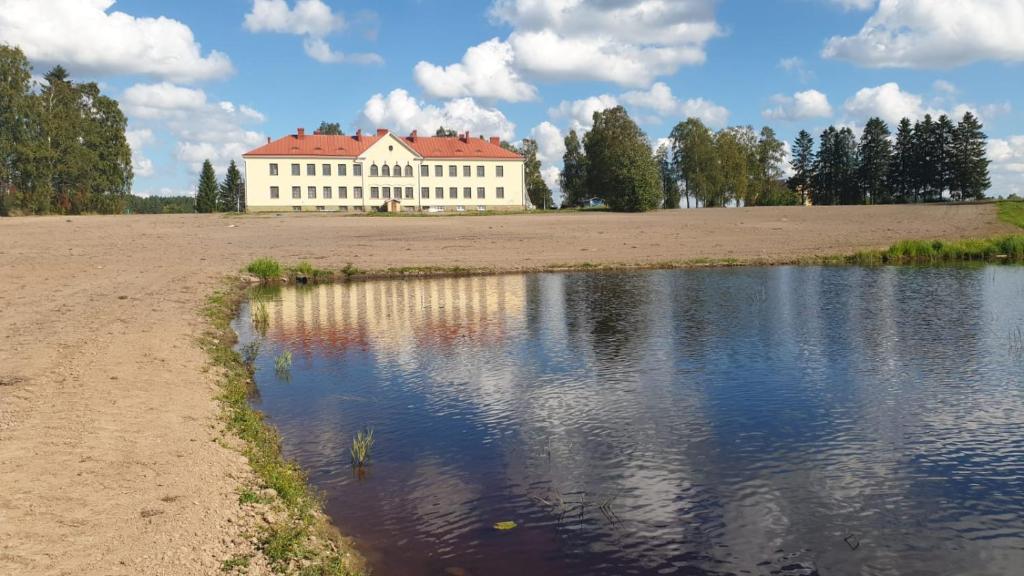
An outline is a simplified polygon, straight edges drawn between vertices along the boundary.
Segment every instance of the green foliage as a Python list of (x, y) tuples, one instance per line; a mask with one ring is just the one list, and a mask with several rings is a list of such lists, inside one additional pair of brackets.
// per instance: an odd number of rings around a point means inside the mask
[(985, 198), (985, 191), (991, 187), (989, 172), (990, 161), (986, 157), (986, 137), (981, 123), (972, 113), (967, 112), (955, 130), (953, 136), (951, 159), (952, 168), (949, 180), (951, 192), (954, 199), (961, 200)]
[(930, 240), (907, 240), (898, 242), (886, 250), (874, 252), (862, 252), (855, 255), (849, 260), (854, 263), (869, 265), (874, 264), (928, 264), (962, 262), (999, 262), (1024, 263), (1024, 235), (1011, 235), (985, 239), (969, 239), (954, 241)]
[(208, 159), (204, 161), (201, 171), (196, 196), (196, 211), (200, 213), (211, 213), (217, 211), (218, 187), (217, 179), (211, 162)]
[(713, 134), (699, 119), (690, 118), (674, 127), (670, 136), (673, 146), (673, 165), (675, 169), (677, 181), (682, 183), (683, 191), (689, 207), (689, 199), (692, 195), (698, 204), (715, 205), (712, 198), (715, 193), (713, 182), (717, 169)]
[(127, 206), (125, 212), (133, 214), (170, 214), (191, 213), (195, 212), (195, 199), (190, 196), (178, 196), (162, 197), (158, 196), (142, 197), (130, 194), (127, 198)]
[(659, 169), (652, 155), (649, 140), (621, 106), (594, 113), (594, 125), (584, 138), (584, 149), (588, 160), (587, 179), (587, 188), (592, 195), (603, 199), (613, 211), (635, 212), (656, 209), (662, 204), (663, 196)]
[(350, 449), (351, 459), (353, 466), (362, 467), (368, 463), (371, 450), (374, 444), (374, 432), (372, 428), (367, 427), (365, 430), (357, 432), (353, 438), (352, 445)]
[(560, 176), (560, 183), (562, 194), (562, 207), (579, 207), (587, 198), (586, 174), (587, 170), (587, 158), (583, 151), (581, 143), (575, 130), (570, 130), (564, 141), (566, 149), (563, 159), (563, 169)]
[(316, 133), (323, 135), (345, 135), (341, 128), (340, 123), (330, 123), (323, 120), (316, 131)]
[(435, 133), (435, 136), (440, 137), (458, 137), (457, 131), (453, 129), (448, 129), (443, 126), (439, 126)]
[(248, 568), (251, 560), (251, 556), (246, 554), (238, 554), (240, 555), (235, 555), (228, 559), (222, 562), (221, 569), (225, 573), (233, 572), (238, 569)]
[(658, 148), (655, 153), (654, 159), (659, 169), (659, 174), (662, 182), (663, 200), (663, 207), (669, 209), (678, 209), (681, 197), (678, 184), (675, 177), (675, 171), (672, 165), (672, 159), (666, 144), (662, 144)]
[(789, 205), (798, 203), (798, 199), (787, 187), (783, 178), (783, 164), (785, 160), (785, 144), (777, 138), (774, 130), (767, 126), (762, 128), (754, 151), (754, 162), (751, 185), (745, 202), (748, 206), (771, 205)]
[(280, 373), (282, 372), (286, 372), (291, 369), (292, 363), (292, 353), (289, 351), (285, 351), (275, 359), (275, 370)]
[(282, 275), (282, 267), (276, 260), (269, 258), (259, 258), (250, 262), (246, 267), (247, 272), (255, 276), (264, 282), (279, 279)]
[(518, 151), (525, 159), (525, 174), (527, 194), (534, 207), (541, 209), (553, 208), (554, 204), (550, 190), (543, 178), (541, 172), (541, 163), (537, 156), (537, 142), (531, 139), (524, 139)]
[(846, 127), (838, 130), (833, 126), (829, 126), (821, 135), (819, 149), (815, 157), (814, 172), (811, 179), (811, 197), (815, 205), (827, 205), (859, 203), (859, 192), (856, 179), (857, 163), (857, 145), (856, 138), (851, 129)]
[(1017, 200), (1015, 201), (1003, 201), (998, 204), (998, 214), (1000, 219), (1011, 224), (1024, 228), (1024, 201)]
[(798, 135), (793, 147), (791, 165), (793, 174), (788, 181), (788, 186), (799, 198), (799, 203), (803, 203), (807, 200), (814, 168), (814, 139), (806, 130), (801, 130)]
[(241, 175), (234, 160), (232, 160), (229, 165), (223, 182), (219, 185), (217, 199), (217, 210), (223, 212), (240, 212), (244, 210), (243, 203), (244, 196), (243, 191), (243, 183)]
[(859, 144), (859, 164), (857, 177), (861, 188), (860, 200), (876, 204), (892, 202), (892, 195), (889, 177), (893, 160), (893, 154), (892, 145), (889, 139), (890, 132), (885, 122), (878, 118), (871, 118), (866, 125)]

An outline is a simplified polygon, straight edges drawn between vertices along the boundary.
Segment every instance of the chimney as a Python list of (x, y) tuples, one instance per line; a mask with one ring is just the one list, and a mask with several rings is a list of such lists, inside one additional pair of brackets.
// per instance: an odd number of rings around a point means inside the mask
[(361, 141), (362, 139), (362, 133), (361, 129), (357, 129), (355, 136), (355, 140), (357, 141)]
[(387, 135), (388, 133), (388, 129), (384, 128), (378, 128), (376, 132), (376, 133), (378, 137)]
[(491, 136), (489, 140), (490, 144), (497, 146), (500, 146), (500, 137), (495, 136)]
[(468, 143), (469, 137), (469, 133), (468, 131), (461, 135), (460, 136), (460, 140), (465, 143)]
[(299, 140), (304, 139), (305, 135), (305, 130), (301, 127), (297, 129), (297, 136)]
[(410, 138), (409, 136), (410, 141), (415, 142), (417, 138), (418, 134), (417, 135), (417, 130), (413, 130), (410, 135)]
[(270, 144), (271, 142), (271, 138), (269, 135), (267, 138), (267, 144)]

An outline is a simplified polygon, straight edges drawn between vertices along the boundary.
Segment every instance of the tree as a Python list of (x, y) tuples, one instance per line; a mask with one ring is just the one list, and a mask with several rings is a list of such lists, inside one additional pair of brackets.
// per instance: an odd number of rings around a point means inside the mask
[(560, 178), (560, 182), (562, 193), (562, 207), (576, 207), (582, 205), (588, 195), (586, 185), (587, 159), (583, 152), (581, 143), (575, 130), (571, 130), (564, 140), (566, 151), (563, 157), (563, 168)]
[(777, 138), (774, 130), (767, 126), (762, 128), (755, 147), (754, 156), (754, 168), (751, 192), (747, 200), (748, 205), (785, 205), (797, 203), (795, 198), (783, 183), (783, 163), (785, 159), (785, 144)]
[(800, 203), (805, 203), (809, 193), (814, 170), (814, 139), (806, 130), (800, 130), (794, 145), (791, 166), (794, 172), (788, 182), (789, 188), (799, 195)]
[(203, 213), (208, 213), (215, 212), (217, 208), (218, 187), (217, 180), (213, 167), (209, 159), (204, 161), (200, 175), (196, 196), (196, 212)]
[(731, 201), (735, 201), (737, 206), (747, 199), (751, 184), (751, 177), (756, 139), (752, 130), (746, 127), (730, 127), (716, 133), (714, 139), (714, 169), (711, 176), (711, 180), (713, 193), (706, 199), (705, 205), (711, 207), (724, 207)]
[(815, 161), (814, 176), (812, 180), (812, 198), (814, 203), (818, 205), (852, 204), (861, 202), (857, 180), (857, 145), (855, 136), (850, 128), (837, 129), (832, 125), (821, 134), (821, 141)]
[(888, 183), (891, 189), (892, 200), (899, 203), (908, 203), (916, 200), (916, 185), (915, 181), (916, 163), (916, 156), (913, 126), (908, 118), (903, 118), (898, 125)]
[(525, 176), (527, 193), (532, 204), (537, 208), (546, 209), (554, 207), (551, 191), (544, 180), (541, 173), (541, 163), (537, 156), (537, 142), (530, 139), (523, 139), (519, 152), (525, 159)]
[(858, 171), (858, 178), (861, 189), (861, 196), (869, 203), (892, 203), (892, 189), (890, 185), (889, 178), (893, 163), (893, 152), (889, 129), (885, 122), (878, 118), (870, 118), (866, 125), (860, 141), (859, 149), (860, 163)]
[(912, 178), (916, 199), (926, 202), (935, 200), (942, 193), (939, 189), (940, 181), (935, 165), (939, 154), (938, 134), (934, 120), (930, 114), (926, 114), (923, 120), (915, 123), (913, 134), (915, 157)]
[(991, 187), (989, 172), (990, 161), (986, 157), (986, 137), (981, 122), (971, 112), (967, 112), (955, 128), (952, 146), (952, 155), (951, 186), (956, 192), (956, 199), (964, 200), (985, 198), (985, 191)]
[(319, 126), (316, 132), (322, 135), (345, 135), (341, 128), (340, 123), (329, 123), (325, 121), (322, 121)]
[(458, 133), (452, 129), (448, 129), (442, 126), (439, 126), (435, 134), (438, 137), (458, 137)]
[(943, 193), (952, 190), (952, 183), (954, 168), (954, 143), (956, 127), (948, 116), (944, 114), (939, 117), (934, 128), (935, 132), (933, 137), (934, 141), (935, 159), (932, 169), (937, 171), (935, 178), (938, 195), (937, 199), (941, 199)]
[(662, 184), (663, 198), (662, 207), (668, 209), (678, 209), (680, 202), (680, 193), (678, 183), (675, 176), (675, 171), (672, 165), (672, 157), (669, 152), (667, 144), (661, 144), (655, 153), (655, 161), (658, 165)]
[(714, 171), (715, 160), (714, 153), (714, 140), (711, 132), (699, 119), (689, 118), (673, 127), (670, 137), (673, 152), (672, 165), (676, 173), (676, 180), (682, 183), (682, 191), (686, 198), (687, 205), (689, 209), (689, 200), (692, 195), (698, 205), (707, 205), (707, 199), (712, 193), (711, 178)]
[(219, 186), (217, 200), (217, 209), (222, 212), (230, 212), (241, 211), (241, 199), (240, 194), (242, 187), (242, 178), (234, 160), (232, 160), (229, 165), (224, 180)]
[(19, 208), (22, 202), (12, 196), (18, 188), (19, 167), (31, 134), (30, 123), (32, 119), (31, 68), (25, 54), (18, 48), (0, 44), (0, 102), (4, 103), (0, 107), (0, 215), (7, 215), (12, 207)]
[(655, 209), (662, 203), (662, 193), (658, 168), (653, 158), (649, 141), (621, 105), (593, 114), (593, 128), (584, 136), (584, 149), (588, 161), (587, 174), (587, 190), (603, 199), (613, 211), (645, 211)]

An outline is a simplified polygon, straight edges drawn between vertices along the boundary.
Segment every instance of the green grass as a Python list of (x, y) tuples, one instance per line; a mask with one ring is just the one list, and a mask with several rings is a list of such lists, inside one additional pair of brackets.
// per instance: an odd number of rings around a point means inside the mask
[(368, 427), (363, 431), (358, 432), (353, 438), (352, 445), (350, 452), (353, 466), (362, 467), (368, 463), (372, 447), (374, 443), (374, 434), (373, 429)]
[(1004, 221), (1015, 225), (1024, 229), (1024, 201), (1001, 201), (998, 205), (998, 214), (1000, 219)]
[(259, 258), (249, 263), (246, 267), (246, 271), (260, 279), (261, 281), (266, 282), (280, 278), (282, 275), (282, 267), (276, 260), (269, 258)]
[(288, 371), (291, 367), (292, 363), (292, 353), (289, 351), (285, 351), (275, 359), (275, 368), (277, 372), (284, 372)]
[(251, 555), (241, 554), (240, 555), (236, 555), (227, 560), (223, 561), (221, 566), (221, 570), (226, 573), (233, 572), (237, 569), (242, 568), (248, 568), (251, 560)]
[(933, 240), (904, 240), (890, 246), (887, 250), (858, 252), (848, 259), (848, 263), (867, 265), (892, 264), (931, 264), (973, 262), (993, 262), (1024, 263), (1024, 235), (1010, 235), (983, 239), (969, 239), (953, 241)]
[(249, 487), (240, 494), (239, 501), (259, 498), (258, 489), (269, 488), (275, 491), (274, 504), (284, 510), (285, 518), (269, 528), (260, 540), (260, 549), (277, 572), (282, 572), (295, 560), (300, 560), (304, 570), (314, 570), (308, 574), (347, 574), (344, 549), (322, 512), (322, 500), (309, 486), (305, 474), (297, 464), (282, 457), (279, 434), (249, 402), (255, 387), (250, 370), (234, 347), (237, 337), (230, 325), (246, 295), (245, 285), (233, 282), (209, 297), (203, 311), (209, 327), (199, 342), (208, 355), (210, 363), (222, 372), (220, 399), (225, 430), (242, 440), (244, 453), (258, 481), (259, 486)]
[(298, 279), (309, 282), (318, 283), (326, 283), (334, 281), (334, 273), (330, 271), (316, 268), (308, 262), (304, 261), (300, 261), (299, 263), (289, 269), (289, 275), (293, 280)]

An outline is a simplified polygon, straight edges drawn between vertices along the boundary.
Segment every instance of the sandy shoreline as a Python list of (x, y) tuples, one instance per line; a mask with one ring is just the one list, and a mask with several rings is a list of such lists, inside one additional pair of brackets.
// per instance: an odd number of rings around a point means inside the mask
[(971, 206), (901, 206), (674, 211), (635, 215), (605, 213), (468, 217), (379, 218), (314, 215), (231, 217), (208, 215), (0, 219), (0, 311), (0, 499), (0, 574), (217, 574), (222, 561), (245, 549), (244, 521), (236, 492), (251, 475), (243, 456), (218, 442), (216, 380), (195, 340), (206, 327), (199, 308), (224, 277), (257, 256), (270, 256), (289, 263), (307, 259), (319, 268), (339, 269), (349, 262), (367, 271), (406, 266), (468, 267), (507, 270), (578, 264), (645, 264), (706, 258), (776, 261), (883, 247), (903, 238), (962, 238), (1014, 232), (1014, 227), (997, 221), (995, 204)]

